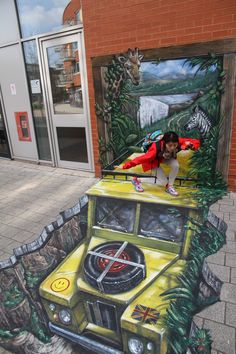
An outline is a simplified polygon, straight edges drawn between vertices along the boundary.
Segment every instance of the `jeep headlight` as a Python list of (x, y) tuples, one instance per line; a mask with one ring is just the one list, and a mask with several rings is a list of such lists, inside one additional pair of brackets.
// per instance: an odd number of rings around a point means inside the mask
[(59, 317), (60, 321), (64, 324), (66, 324), (66, 325), (71, 323), (71, 314), (68, 310), (64, 309), (63, 309), (59, 311)]
[(147, 345), (147, 350), (150, 351), (154, 350), (154, 346), (152, 342), (148, 342)]
[(54, 303), (50, 303), (49, 305), (49, 309), (53, 312), (55, 312), (56, 308), (55, 304)]
[(142, 354), (144, 350), (144, 346), (141, 340), (136, 337), (131, 337), (128, 341), (128, 345), (129, 351), (133, 354)]

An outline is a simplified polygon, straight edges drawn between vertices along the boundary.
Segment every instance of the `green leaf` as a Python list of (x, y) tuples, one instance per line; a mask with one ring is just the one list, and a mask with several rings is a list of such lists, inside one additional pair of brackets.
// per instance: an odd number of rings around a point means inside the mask
[(137, 135), (135, 134), (130, 134), (126, 139), (126, 143), (129, 144), (133, 143), (137, 138)]
[(136, 146), (128, 146), (128, 150), (133, 153), (142, 153), (143, 152), (142, 149)]

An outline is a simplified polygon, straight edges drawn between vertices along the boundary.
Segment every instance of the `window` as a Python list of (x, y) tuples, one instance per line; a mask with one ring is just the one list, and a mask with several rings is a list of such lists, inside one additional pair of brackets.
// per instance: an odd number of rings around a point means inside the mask
[(74, 62), (72, 68), (73, 75), (74, 74), (81, 72), (80, 71), (80, 69), (79, 62)]
[[(165, 206), (161, 206), (153, 204), (143, 204), (141, 207), (140, 223), (139, 228), (139, 234), (148, 237), (170, 241), (175, 242), (181, 242), (184, 234), (184, 218), (180, 211), (176, 209)], [(181, 212), (186, 214), (186, 210)]]
[[(59, 1), (55, 0), (51, 1), (45, 0), (17, 0), (17, 5), (19, 17), (22, 36), (24, 38), (32, 36), (38, 34), (45, 33), (58, 30), (65, 26), (75, 25), (76, 19), (76, 15), (74, 11), (73, 19), (69, 21), (71, 10), (71, 8), (75, 6), (75, 2), (67, 0), (61, 0)], [(78, 5), (76, 9), (79, 10), (80, 8), (80, 3), (78, 0)]]
[(78, 59), (78, 42), (74, 42), (65, 44), (62, 45), (54, 46), (47, 48), (47, 51), (52, 93), (53, 98), (54, 114), (75, 114), (84, 112), (83, 107), (83, 103), (80, 74), (74, 75), (74, 70), (76, 70), (76, 63)]
[(95, 224), (100, 227), (115, 230), (122, 232), (132, 233), (134, 229), (135, 216), (136, 208), (136, 203), (132, 202), (109, 198), (97, 198), (96, 207), (96, 220)]
[(75, 13), (76, 17), (76, 22), (79, 23), (81, 22), (81, 11), (77, 11), (79, 12)]
[(44, 106), (40, 75), (36, 44), (34, 40), (32, 41), (28, 41), (23, 43), (23, 47), (24, 53), (26, 70), (28, 82), (30, 96), (32, 107), (34, 124), (39, 156), (40, 159), (50, 161), (51, 157), (47, 127), (45, 110)]

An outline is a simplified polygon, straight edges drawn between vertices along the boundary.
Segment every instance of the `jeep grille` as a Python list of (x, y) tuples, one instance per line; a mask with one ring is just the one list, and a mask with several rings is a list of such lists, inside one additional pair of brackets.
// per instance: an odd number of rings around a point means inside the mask
[(117, 320), (116, 312), (116, 308), (114, 305), (110, 305), (99, 301), (93, 302), (86, 301), (86, 305), (88, 318), (89, 322), (93, 323), (97, 325), (114, 331), (118, 331)]

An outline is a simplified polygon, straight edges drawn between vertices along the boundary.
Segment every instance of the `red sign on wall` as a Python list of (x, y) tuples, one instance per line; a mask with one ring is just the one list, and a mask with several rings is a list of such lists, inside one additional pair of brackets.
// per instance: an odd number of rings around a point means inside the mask
[(20, 141), (32, 141), (31, 138), (29, 124), (28, 117), (28, 113), (26, 112), (15, 112), (15, 116), (16, 122), (17, 127), (18, 137)]

